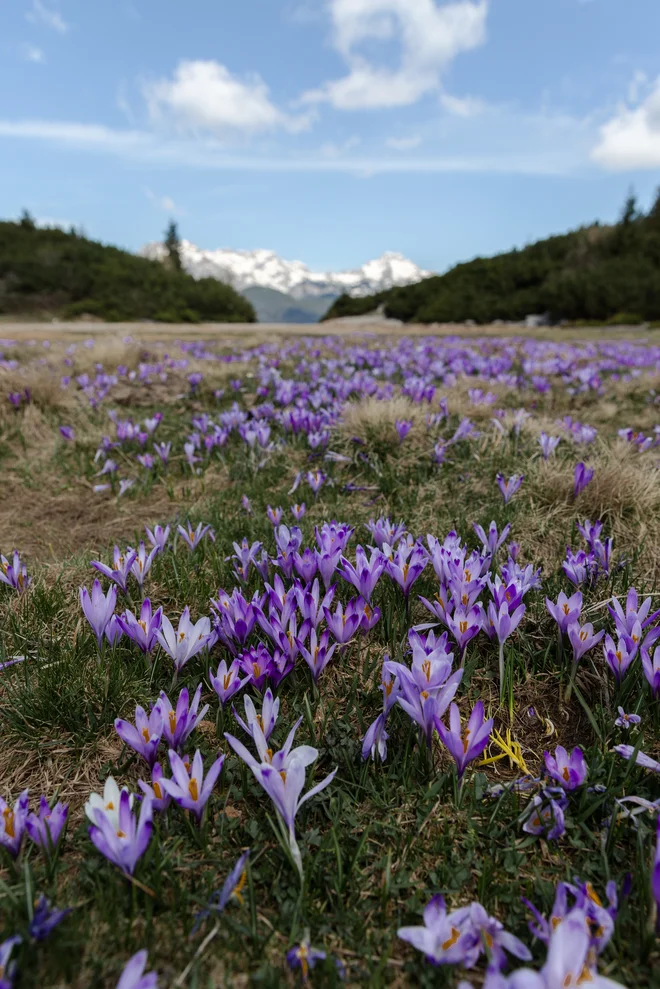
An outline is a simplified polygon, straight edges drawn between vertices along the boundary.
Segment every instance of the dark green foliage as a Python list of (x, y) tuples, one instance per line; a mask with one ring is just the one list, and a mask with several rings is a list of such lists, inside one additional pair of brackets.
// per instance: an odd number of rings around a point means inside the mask
[(522, 249), (457, 265), (446, 274), (365, 298), (353, 299), (345, 295), (336, 301), (324, 318), (363, 315), (384, 304), (384, 316), (408, 322), (460, 322), (470, 319), (482, 324), (498, 319), (518, 321), (532, 313), (548, 313), (553, 322), (584, 320), (604, 322), (621, 313), (636, 314), (639, 320), (660, 319), (660, 195), (647, 216), (639, 212), (635, 197), (631, 194), (627, 199), (619, 222), (611, 227), (596, 225), (534, 243)]
[(180, 253), (180, 243), (176, 221), (171, 220), (168, 225), (165, 234), (164, 244), (168, 252), (169, 260), (173, 268), (177, 271), (182, 271), (182, 263)]
[(172, 322), (220, 321), (225, 322), (255, 322), (252, 305), (230, 287), (212, 278), (196, 280), (191, 276), (164, 265), (59, 229), (40, 229), (31, 224), (27, 213), (19, 223), (0, 222), (0, 314), (37, 314), (70, 318), (86, 314), (112, 321), (144, 319)]

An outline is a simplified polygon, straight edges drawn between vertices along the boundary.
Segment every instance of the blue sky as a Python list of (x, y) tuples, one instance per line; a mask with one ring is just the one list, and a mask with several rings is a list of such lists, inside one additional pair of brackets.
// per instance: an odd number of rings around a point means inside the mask
[(597, 219), (612, 221), (632, 185), (645, 206), (660, 183), (660, 8), (658, 0), (294, 0), (116, 0), (11, 0), (0, 13), (0, 217), (16, 216), (24, 206), (43, 221), (81, 224), (90, 236), (134, 249), (159, 236), (173, 214), (183, 235), (203, 247), (268, 248), (322, 270), (352, 267), (387, 250), (401, 251), (426, 268), (441, 271), (456, 261), (505, 249)]

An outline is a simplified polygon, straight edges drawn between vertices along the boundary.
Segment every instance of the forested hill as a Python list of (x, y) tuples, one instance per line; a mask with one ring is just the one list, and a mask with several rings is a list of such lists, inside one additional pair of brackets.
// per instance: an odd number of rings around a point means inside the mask
[(74, 231), (68, 232), (55, 228), (39, 228), (26, 216), (21, 222), (0, 222), (0, 315), (23, 315), (66, 318), (74, 318), (85, 314), (111, 321), (127, 321), (145, 319), (169, 322), (253, 322), (256, 316), (250, 303), (230, 287), (212, 278), (196, 280), (173, 265), (145, 259), (125, 251), (90, 240)]
[(386, 316), (409, 322), (462, 322), (470, 319), (482, 324), (496, 320), (522, 320), (527, 314), (549, 313), (553, 322), (587, 320), (628, 322), (660, 319), (660, 194), (648, 215), (638, 212), (634, 198), (630, 196), (618, 223), (612, 226), (596, 225), (535, 243), (522, 249), (457, 265), (444, 275), (430, 278), (413, 285), (389, 290), (369, 297), (357, 299), (342, 295), (333, 305), (323, 319), (365, 314), (383, 305)]

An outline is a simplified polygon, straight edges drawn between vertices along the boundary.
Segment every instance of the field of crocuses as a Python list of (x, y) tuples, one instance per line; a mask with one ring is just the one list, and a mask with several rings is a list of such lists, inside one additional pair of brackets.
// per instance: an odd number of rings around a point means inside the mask
[(507, 337), (293, 337), (168, 341), (0, 341), (0, 452), (3, 482), (0, 526), (0, 987), (22, 989), (317, 985), (426, 986), (551, 989), (658, 986), (660, 878), (660, 345), (642, 340), (555, 341)]

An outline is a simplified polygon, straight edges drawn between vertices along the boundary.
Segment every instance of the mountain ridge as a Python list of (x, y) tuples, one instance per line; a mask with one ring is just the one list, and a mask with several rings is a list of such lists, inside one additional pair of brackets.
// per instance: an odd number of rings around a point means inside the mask
[[(184, 270), (195, 278), (212, 277), (224, 282), (241, 292), (254, 287), (273, 289), (297, 300), (346, 294), (356, 297), (363, 297), (395, 287), (412, 284), (433, 275), (401, 254), (394, 252), (387, 252), (357, 268), (338, 272), (314, 272), (301, 261), (286, 261), (273, 251), (261, 249), (251, 251), (226, 249), (204, 250), (186, 239), (180, 241), (180, 256)], [(155, 260), (163, 260), (167, 252), (163, 243), (156, 241), (146, 244), (139, 253), (143, 256)]]

